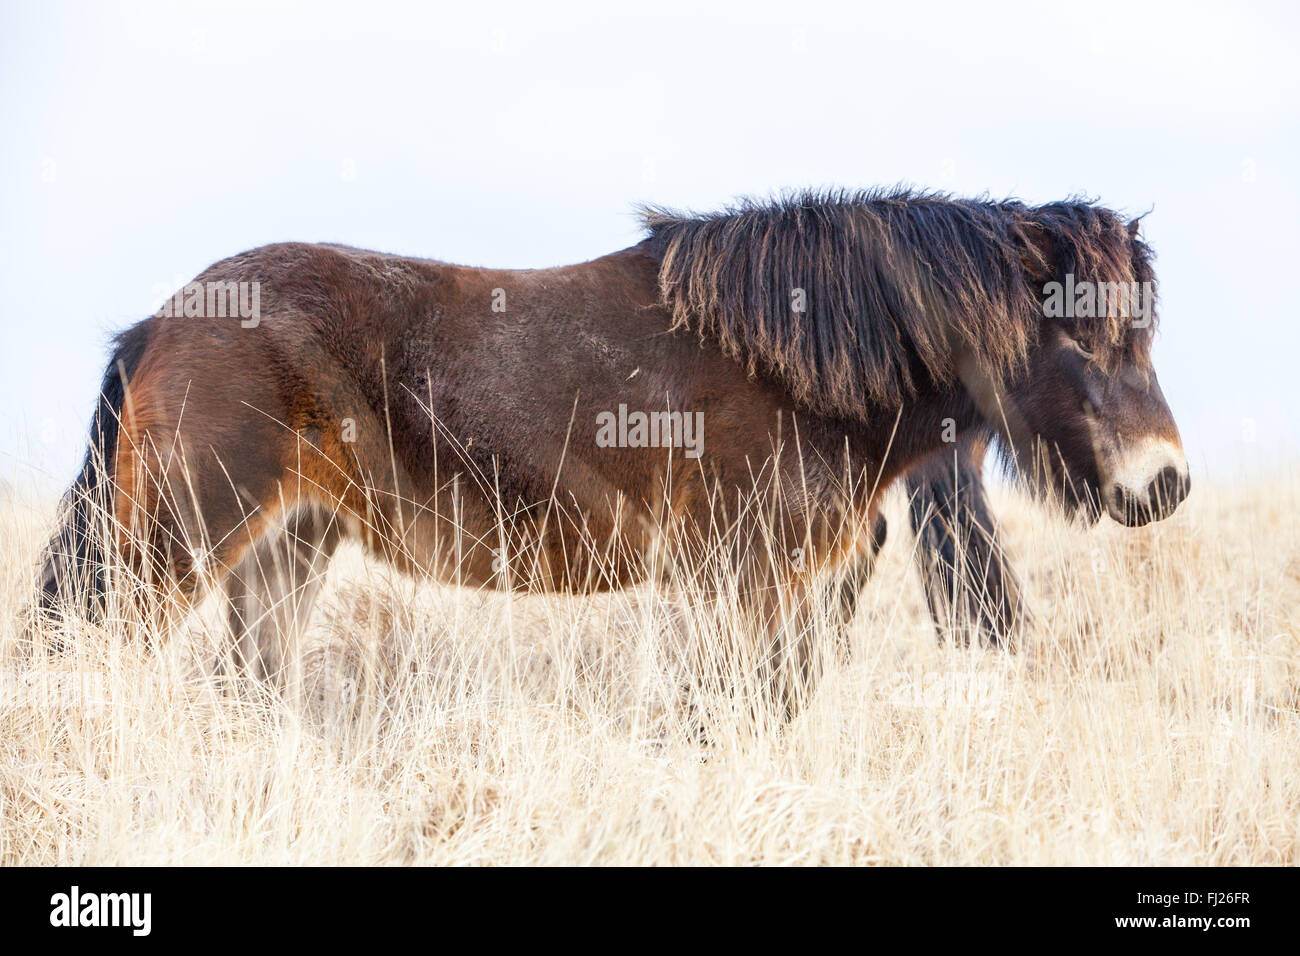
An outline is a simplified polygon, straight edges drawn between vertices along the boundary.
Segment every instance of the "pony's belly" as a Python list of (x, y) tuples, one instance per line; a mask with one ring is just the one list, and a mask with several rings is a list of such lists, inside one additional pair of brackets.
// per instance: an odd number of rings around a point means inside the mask
[(426, 514), (407, 521), (396, 535), (369, 535), (365, 545), (372, 554), (409, 574), (445, 584), (505, 591), (543, 593), (595, 593), (632, 587), (646, 579), (646, 542), (632, 540), (587, 517), (581, 523), (538, 509), (541, 514), (499, 514), (485, 502), (464, 502), (454, 515)]

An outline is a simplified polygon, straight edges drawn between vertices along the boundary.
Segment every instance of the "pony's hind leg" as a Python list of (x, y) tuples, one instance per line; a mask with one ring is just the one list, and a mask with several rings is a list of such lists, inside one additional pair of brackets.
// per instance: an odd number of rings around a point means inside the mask
[(303, 632), (313, 604), (322, 587), (327, 566), (342, 536), (337, 517), (317, 508), (301, 507), (291, 512), (285, 522), (256, 542), (226, 578), (228, 614), (233, 641), (228, 654), (220, 656), (218, 668), (279, 684), (297, 660), (297, 638)]

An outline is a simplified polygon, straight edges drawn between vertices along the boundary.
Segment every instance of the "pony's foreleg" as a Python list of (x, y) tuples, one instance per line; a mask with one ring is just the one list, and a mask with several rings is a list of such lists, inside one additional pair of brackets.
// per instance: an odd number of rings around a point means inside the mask
[(865, 540), (859, 543), (858, 553), (850, 562), (844, 577), (837, 585), (833, 585), (827, 592), (827, 614), (836, 626), (837, 635), (842, 648), (847, 648), (847, 630), (856, 612), (858, 602), (863, 590), (874, 571), (875, 563), (887, 536), (887, 521), (883, 515), (877, 515)]
[[(800, 578), (770, 589), (758, 628), (763, 644), (759, 660), (759, 687), (764, 690), (779, 719), (785, 721), (791, 720), (803, 711), (812, 699), (827, 669), (840, 650), (834, 641), (820, 640), (838, 632), (837, 621), (817, 605), (821, 596), (809, 579)], [(830, 624), (830, 628), (819, 626), (824, 622)]]
[[(984, 451), (964, 444), (955, 451), (940, 452), (906, 474), (905, 481), (910, 501), (909, 518), (918, 539), (915, 555), (924, 582), (927, 605), (940, 636), (956, 625), (973, 626), (993, 644), (1013, 645), (1025, 619), (1018, 580), (1003, 550), (985, 493), (981, 472)], [(886, 533), (882, 516), (842, 581), (827, 592), (828, 613), (837, 614), (840, 626), (846, 629), (855, 614), (861, 591), (871, 574)]]
[(916, 555), (931, 615), (940, 636), (955, 628), (983, 634), (991, 643), (1014, 646), (1024, 619), (1018, 579), (1010, 567), (999, 539), (980, 473), (984, 450), (959, 447), (956, 454), (939, 455), (907, 476), (911, 524), (918, 537)]

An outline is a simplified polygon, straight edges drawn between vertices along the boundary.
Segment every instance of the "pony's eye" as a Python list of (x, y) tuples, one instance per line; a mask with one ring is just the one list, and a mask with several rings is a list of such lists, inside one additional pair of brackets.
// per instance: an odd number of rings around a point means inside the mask
[(1070, 342), (1080, 355), (1087, 360), (1094, 359), (1094, 352), (1077, 339), (1071, 337)]

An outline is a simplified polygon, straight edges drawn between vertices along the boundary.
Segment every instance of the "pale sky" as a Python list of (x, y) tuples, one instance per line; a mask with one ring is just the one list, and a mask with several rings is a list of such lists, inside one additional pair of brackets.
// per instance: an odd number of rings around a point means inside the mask
[(273, 240), (330, 241), (479, 265), (544, 266), (585, 260), (639, 241), (632, 207), (638, 200), (708, 210), (735, 197), (809, 186), (912, 185), (1042, 202), (1082, 193), (1129, 213), (1150, 211), (1144, 233), (1157, 252), (1163, 315), (1155, 362), (1195, 472), (1229, 476), (1296, 460), (1300, 438), (1293, 411), (1300, 372), (1300, 307), (1285, 289), (1300, 273), (1300, 22), (1294, 4), (1028, 4), (694, 3), (616, 3), (452, 4), (84, 4), (0, 1), (0, 476), (26, 489), (55, 489), (70, 480), (81, 455), (110, 335), (153, 311), (159, 286), (179, 286), (215, 260)]

